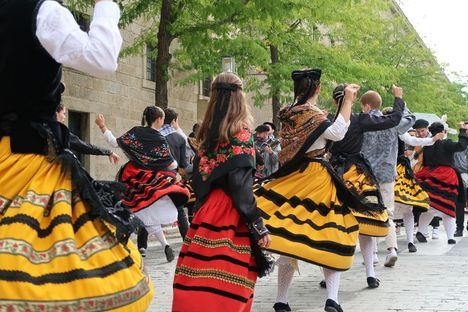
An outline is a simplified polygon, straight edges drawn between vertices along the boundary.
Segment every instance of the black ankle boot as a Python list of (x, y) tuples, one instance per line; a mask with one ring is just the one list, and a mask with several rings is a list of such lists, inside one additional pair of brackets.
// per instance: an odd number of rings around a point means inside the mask
[(168, 262), (170, 262), (174, 260), (174, 256), (173, 249), (168, 245), (166, 245), (165, 248), (164, 253), (165, 251), (166, 258)]
[(456, 241), (453, 239), (449, 239), (448, 242), (448, 244), (456, 244)]
[(327, 299), (325, 306), (324, 311), (329, 312), (343, 312), (343, 310), (340, 305), (333, 300), (331, 299)]
[(368, 288), (378, 288), (380, 285), (380, 280), (374, 277), (367, 277), (367, 280)]
[(275, 311), (276, 312), (290, 312), (291, 310), (291, 309), (288, 303), (276, 302), (273, 307)]

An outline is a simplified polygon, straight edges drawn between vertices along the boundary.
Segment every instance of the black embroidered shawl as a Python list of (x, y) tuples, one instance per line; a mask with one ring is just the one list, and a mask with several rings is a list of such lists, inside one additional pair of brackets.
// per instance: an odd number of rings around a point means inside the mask
[(137, 165), (146, 169), (159, 170), (167, 169), (168, 167), (174, 160), (171, 155), (168, 144), (164, 136), (158, 131), (149, 127), (138, 126), (133, 128), (117, 139), (118, 144), (125, 153), (129, 159)]

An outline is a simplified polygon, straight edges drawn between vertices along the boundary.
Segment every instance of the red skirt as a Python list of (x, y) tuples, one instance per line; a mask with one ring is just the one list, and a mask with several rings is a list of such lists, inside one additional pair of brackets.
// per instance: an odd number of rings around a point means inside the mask
[(452, 217), (456, 217), (456, 203), (458, 195), (458, 188), (459, 182), (457, 174), (453, 168), (448, 166), (430, 167), (425, 166), (420, 171), (415, 174), (421, 187), (428, 193), (430, 200), (429, 205), (434, 208)]
[(137, 167), (130, 162), (128, 162), (121, 170), (119, 174), (119, 181), (127, 185), (127, 190), (123, 199), (122, 202), (134, 212), (136, 212), (148, 207), (167, 194), (171, 199), (176, 207), (183, 205), (187, 202), (190, 197), (190, 192), (182, 183), (176, 182), (176, 174), (171, 171), (156, 171), (144, 169)]
[(206, 202), (195, 215), (183, 245), (178, 259), (173, 286), (173, 302), (172, 311), (179, 312), (214, 311), (233, 312), (245, 312), (250, 311), (253, 300), (253, 292), (257, 277), (254, 257), (252, 256), (248, 228), (233, 205), (231, 199), (220, 188), (211, 192)]

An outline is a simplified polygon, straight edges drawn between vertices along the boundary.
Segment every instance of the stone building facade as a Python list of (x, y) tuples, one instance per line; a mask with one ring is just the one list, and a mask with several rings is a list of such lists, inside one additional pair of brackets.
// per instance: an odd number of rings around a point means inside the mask
[[(113, 131), (114, 135), (119, 136), (132, 127), (141, 123), (142, 113), (146, 106), (155, 105), (155, 83), (150, 80), (154, 66), (144, 51), (142, 54), (120, 59), (118, 71), (110, 76), (103, 79), (92, 77), (65, 67), (63, 79), (67, 86), (63, 99), (63, 103), (68, 109), (68, 122), (70, 129), (86, 141), (99, 146), (107, 146), (100, 131), (94, 122), (98, 113), (105, 116), (108, 127)], [(182, 128), (187, 134), (191, 132), (192, 125), (202, 119), (207, 106), (208, 98), (203, 90), (203, 83), (181, 86), (175, 84), (185, 73), (172, 71), (168, 90), (169, 106), (176, 109), (179, 114), (179, 122)], [(107, 157), (97, 156), (83, 156), (82, 160), (92, 176), (98, 179), (114, 179), (119, 167), (127, 161), (120, 150), (112, 149), (123, 158), (119, 166), (111, 165)], [(262, 109), (252, 108), (255, 119), (258, 123), (272, 119), (271, 112), (271, 106), (267, 104)], [(133, 41), (141, 28), (135, 24), (122, 31), (125, 46)]]

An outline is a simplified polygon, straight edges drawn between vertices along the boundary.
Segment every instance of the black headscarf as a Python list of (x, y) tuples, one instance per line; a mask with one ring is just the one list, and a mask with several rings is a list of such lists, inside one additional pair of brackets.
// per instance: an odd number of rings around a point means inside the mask
[[(320, 83), (321, 73), (321, 69), (307, 69), (303, 70), (297, 70), (293, 71), (291, 76), (293, 81), (295, 82), (294, 91), (295, 103), (294, 101), (293, 105), (301, 105), (305, 103), (313, 94), (314, 88), (316, 89)], [(298, 88), (300, 82), (306, 78), (307, 88), (307, 92), (302, 92)]]
[(125, 152), (126, 156), (138, 166), (152, 170), (167, 170), (168, 166), (174, 161), (170, 153), (168, 144), (164, 136), (158, 131), (152, 128), (139, 126), (133, 128), (117, 139), (119, 147)]
[(334, 100), (337, 102), (337, 112), (334, 117), (333, 120), (334, 122), (338, 116), (344, 102), (346, 84), (338, 84), (340, 85), (336, 86), (334, 90), (332, 95)]

